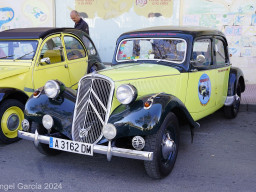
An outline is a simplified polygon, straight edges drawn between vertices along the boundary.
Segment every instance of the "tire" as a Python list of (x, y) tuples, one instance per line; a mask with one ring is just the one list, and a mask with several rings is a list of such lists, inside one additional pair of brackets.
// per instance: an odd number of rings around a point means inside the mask
[[(38, 146), (34, 145), (39, 152), (47, 156), (53, 156), (57, 155), (61, 153), (61, 151), (49, 148), (49, 145), (40, 143), (39, 142)], [(31, 133), (35, 133), (36, 129), (37, 130), (39, 135), (43, 135), (47, 134), (47, 130), (41, 125), (37, 123), (33, 122), (31, 124)]]
[(224, 106), (224, 113), (227, 118), (231, 119), (236, 117), (239, 111), (241, 98), (241, 86), (242, 85), (238, 84), (236, 92), (238, 97), (237, 97), (235, 102), (230, 106)]
[[(169, 113), (168, 113), (163, 122), (160, 128), (156, 133), (152, 135), (146, 136), (145, 141), (146, 142), (144, 150), (153, 152), (153, 160), (151, 161), (144, 161), (144, 166), (147, 173), (151, 178), (158, 179), (162, 178), (170, 174), (174, 166), (177, 157), (179, 145), (179, 125), (178, 120), (175, 114), (171, 112)], [(168, 142), (173, 144), (173, 145), (172, 149), (167, 147)]]
[(21, 123), (24, 118), (24, 106), (20, 101), (13, 99), (10, 99), (3, 101), (0, 106), (0, 118), (1, 122), (0, 127), (0, 142), (6, 144), (10, 144), (20, 139), (17, 136), (17, 131), (22, 129), (21, 124)]

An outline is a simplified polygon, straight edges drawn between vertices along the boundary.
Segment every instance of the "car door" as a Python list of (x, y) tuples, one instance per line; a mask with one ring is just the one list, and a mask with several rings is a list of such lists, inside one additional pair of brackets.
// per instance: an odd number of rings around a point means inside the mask
[(214, 39), (214, 64), (216, 66), (217, 72), (216, 70), (217, 76), (216, 80), (217, 86), (217, 94), (216, 103), (218, 107), (222, 107), (224, 105), (228, 90), (228, 83), (230, 68), (230, 63), (228, 55), (227, 44), (223, 37), (217, 36)]
[[(193, 49), (191, 57), (192, 57), (192, 62), (189, 64), (194, 66), (190, 68), (192, 68), (188, 75), (188, 86), (186, 99), (185, 104), (188, 110), (191, 114), (195, 121), (211, 113), (216, 104), (216, 70), (213, 65), (212, 48), (212, 38), (203, 37), (205, 38), (200, 38), (194, 41), (193, 45)], [(206, 59), (202, 60), (202, 55)], [(201, 57), (201, 62), (200, 60)]]
[[(62, 82), (67, 86), (69, 87), (71, 85), (69, 73), (67, 63), (66, 63), (63, 51), (63, 45), (60, 33), (59, 35), (53, 35), (45, 39), (40, 48), (40, 51), (38, 60), (34, 70), (33, 78), (34, 84), (34, 89), (36, 89), (42, 86), (49, 80), (53, 79), (58, 80)], [(42, 63), (40, 59), (44, 59), (49, 57), (50, 63), (45, 63), (47, 62)]]
[(75, 89), (78, 87), (78, 83), (81, 77), (83, 77), (86, 73), (87, 75), (88, 60), (88, 56), (87, 56), (85, 47), (82, 44), (75, 36), (68, 35), (64, 35), (65, 52), (65, 56), (67, 60), (68, 65), (68, 69), (70, 77), (71, 84), (73, 89)]

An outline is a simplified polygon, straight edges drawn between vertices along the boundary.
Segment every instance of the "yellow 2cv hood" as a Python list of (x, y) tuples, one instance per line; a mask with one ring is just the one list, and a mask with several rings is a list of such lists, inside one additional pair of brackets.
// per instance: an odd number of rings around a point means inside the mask
[(9, 77), (20, 74), (25, 73), (28, 71), (29, 71), (29, 67), (27, 66), (1, 66), (0, 64), (0, 79), (8, 78)]
[(170, 66), (166, 66), (157, 64), (123, 64), (113, 67), (109, 68), (99, 72), (101, 74), (106, 76), (110, 78), (114, 81), (124, 81), (138, 79), (149, 78), (174, 75), (179, 75), (180, 73), (178, 70)]

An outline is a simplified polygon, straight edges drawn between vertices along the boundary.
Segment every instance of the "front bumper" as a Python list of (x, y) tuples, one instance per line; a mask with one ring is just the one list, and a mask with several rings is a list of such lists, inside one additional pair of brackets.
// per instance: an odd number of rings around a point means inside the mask
[[(121, 148), (113, 147), (111, 147), (111, 141), (109, 141), (108, 146), (98, 145), (93, 145), (93, 149), (94, 153), (103, 154), (107, 155), (107, 159), (110, 161), (112, 156), (115, 156), (127, 158), (142, 160), (151, 161), (153, 160), (153, 152), (141, 151), (134, 150)], [(36, 130), (35, 134), (22, 131), (19, 130), (18, 133), (18, 137), (24, 139), (28, 140), (33, 141), (36, 146), (40, 143), (47, 144), (49, 145), (50, 141), (50, 137), (49, 136), (39, 135), (37, 131)]]

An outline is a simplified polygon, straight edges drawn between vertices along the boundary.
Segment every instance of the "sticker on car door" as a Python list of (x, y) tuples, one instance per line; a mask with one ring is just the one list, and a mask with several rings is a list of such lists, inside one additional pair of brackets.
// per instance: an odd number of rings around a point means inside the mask
[(199, 99), (202, 105), (207, 105), (208, 101), (209, 102), (211, 94), (211, 82), (209, 76), (206, 74), (202, 74), (199, 80), (198, 87), (198, 93)]

